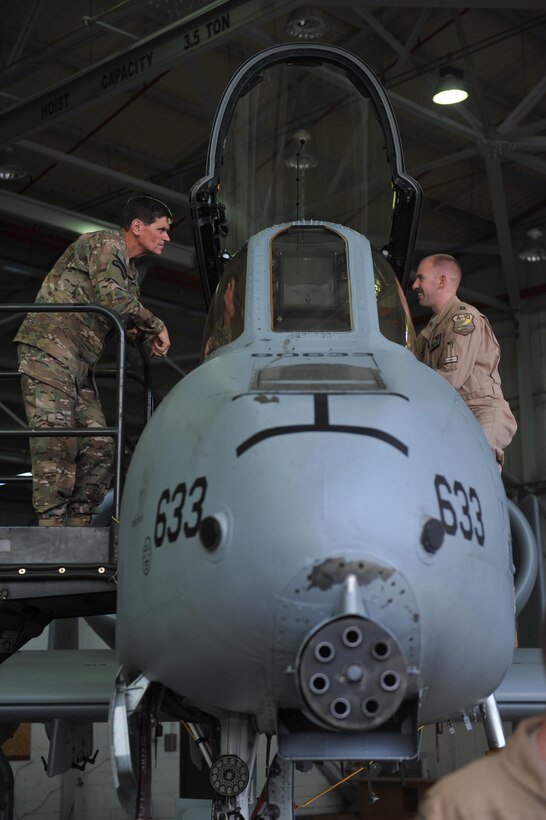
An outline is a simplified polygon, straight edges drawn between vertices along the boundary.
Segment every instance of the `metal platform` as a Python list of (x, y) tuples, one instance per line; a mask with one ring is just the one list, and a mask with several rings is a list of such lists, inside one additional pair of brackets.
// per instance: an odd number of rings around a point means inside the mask
[(4, 660), (56, 618), (86, 616), (116, 612), (116, 568), (109, 528), (97, 527), (13, 527), (0, 529), (0, 661)]

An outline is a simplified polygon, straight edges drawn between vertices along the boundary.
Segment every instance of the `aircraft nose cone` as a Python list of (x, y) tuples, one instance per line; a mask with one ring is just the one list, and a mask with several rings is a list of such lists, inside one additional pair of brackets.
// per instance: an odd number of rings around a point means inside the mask
[(298, 682), (302, 696), (313, 717), (321, 724), (341, 730), (354, 731), (371, 730), (389, 718), (402, 703), (407, 687), (407, 665), (401, 648), (396, 638), (388, 630), (371, 620), (358, 616), (345, 616), (328, 622), (306, 640), (298, 659)]

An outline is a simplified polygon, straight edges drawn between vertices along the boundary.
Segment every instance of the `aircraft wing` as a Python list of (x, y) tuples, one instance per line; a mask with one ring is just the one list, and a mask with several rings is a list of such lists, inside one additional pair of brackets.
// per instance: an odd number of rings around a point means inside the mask
[(0, 722), (47, 722), (57, 718), (73, 722), (107, 722), (108, 710), (119, 665), (114, 650), (96, 650), (28, 650), (18, 652), (2, 664), (0, 679)]
[(505, 720), (517, 720), (537, 714), (541, 714), (546, 711), (546, 675), (542, 653), (541, 649), (529, 648), (519, 648), (515, 650), (513, 661), (502, 683), (497, 690), (495, 694), (501, 717)]
[[(115, 650), (27, 650), (18, 652), (2, 664), (0, 679), (0, 722), (46, 722), (57, 718), (77, 721), (106, 722), (114, 685), (119, 666)], [(533, 648), (518, 648), (505, 678), (495, 693), (502, 717), (507, 720), (518, 719), (546, 711), (546, 676), (541, 650)]]

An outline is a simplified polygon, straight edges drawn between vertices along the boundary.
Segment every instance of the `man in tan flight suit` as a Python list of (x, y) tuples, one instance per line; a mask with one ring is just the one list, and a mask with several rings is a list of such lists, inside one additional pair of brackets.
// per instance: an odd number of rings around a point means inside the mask
[[(441, 779), (425, 794), (421, 802), (417, 820), (537, 820), (546, 816), (546, 714), (521, 720), (504, 749), (488, 755)], [(543, 660), (546, 666), (546, 630), (542, 642)]]
[(417, 339), (417, 356), (425, 363), (441, 374), (460, 394), (479, 422), (501, 469), (504, 461), (504, 450), (514, 436), (517, 425), (508, 403), (503, 397), (498, 369), (500, 350), (498, 342), (486, 317), (475, 308), (459, 299), (457, 295), (457, 289), (461, 280), (461, 267), (454, 258), (446, 254), (437, 254), (424, 258), (418, 267), (413, 289), (417, 291), (419, 303), (432, 309), (433, 317)]

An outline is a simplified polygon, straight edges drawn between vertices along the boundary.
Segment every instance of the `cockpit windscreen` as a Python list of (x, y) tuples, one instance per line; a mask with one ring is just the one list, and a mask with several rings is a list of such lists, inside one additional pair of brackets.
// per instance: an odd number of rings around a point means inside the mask
[(401, 287), (390, 264), (378, 250), (372, 248), (372, 255), (374, 271), (374, 282), (380, 330), (385, 337), (415, 352), (416, 348), (416, 337), (408, 305)]
[(296, 61), (272, 65), (253, 78), (251, 86), (238, 97), (226, 136), (218, 200), (224, 204), (229, 231), (222, 243), (230, 253), (235, 253), (249, 237), (266, 227), (294, 220), (325, 220), (351, 227), (368, 237), (374, 246), (383, 247), (389, 240), (392, 225), (393, 203), (393, 185), (386, 140), (376, 107), (364, 89), (358, 88), (341, 67), (329, 63)]
[(315, 332), (319, 331), (340, 332), (352, 330), (347, 265), (347, 253), (345, 241), (340, 235), (324, 227), (294, 226), (280, 232), (271, 242), (272, 329), (281, 332)]
[(218, 285), (209, 309), (203, 340), (202, 354), (204, 359), (217, 349), (234, 341), (244, 332), (244, 310), (246, 283), (247, 250), (245, 246), (229, 263)]

